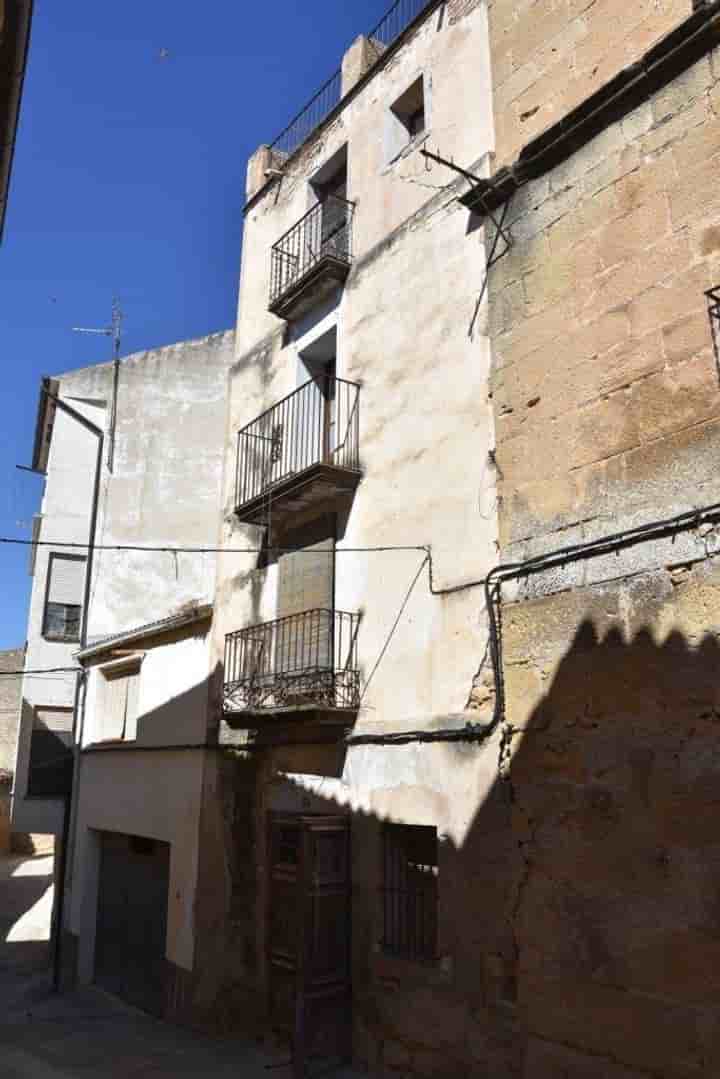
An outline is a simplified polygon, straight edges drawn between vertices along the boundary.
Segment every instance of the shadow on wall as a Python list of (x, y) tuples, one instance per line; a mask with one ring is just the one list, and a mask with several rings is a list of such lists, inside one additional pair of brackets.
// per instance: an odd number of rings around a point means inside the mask
[[(475, 761), (489, 778), (461, 846), (441, 837), (439, 848), (438, 962), (410, 962), (383, 953), (382, 821), (375, 813), (352, 813), (352, 915), (354, 1048), (357, 1061), (382, 1074), (573, 1079), (698, 1079), (720, 1074), (720, 651), (713, 636), (693, 646), (677, 632), (658, 645), (647, 630), (626, 641), (617, 629), (599, 637), (591, 622), (580, 625), (550, 684), (522, 729), (499, 731), (483, 745), (380, 747), (352, 751), (348, 761), (362, 783), (365, 752), (381, 763), (378, 784), (400, 793), (404, 819), (412, 824), (408, 809), (429, 796), (421, 778), (440, 768), (446, 779)], [(196, 971), (167, 1013), (208, 1028), (259, 1033), (266, 1022), (267, 810), (348, 813), (335, 799), (308, 793), (288, 771), (337, 776), (337, 764), (323, 773), (312, 748), (288, 757), (288, 751), (270, 748), (251, 754), (208, 753), (200, 830), (200, 861), (196, 911)], [(210, 684), (211, 711), (218, 714), (223, 672), (216, 670)], [(407, 786), (408, 760), (419, 778), (416, 794)]]
[[(666, 1079), (720, 1075), (720, 651), (714, 636), (693, 647), (677, 632), (659, 646), (645, 629), (628, 642), (616, 629), (599, 638), (591, 622), (581, 624), (548, 689), (524, 727), (480, 746), (443, 746), (445, 767), (482, 753), (497, 774), (460, 847), (441, 841), (439, 859), (438, 963), (429, 965), (389, 959), (382, 954), (382, 820), (361, 813), (353, 817), (353, 919), (355, 1055), (373, 1070), (390, 1069), (400, 1075), (505, 1075), (533, 1079), (637, 1079), (648, 1074)], [(248, 916), (255, 881), (247, 871), (254, 853), (252, 839), (244, 840), (230, 899), (241, 958), (237, 971), (253, 977), (263, 964)], [(244, 763), (233, 834), (246, 836), (248, 814), (255, 815), (258, 842), (268, 786), (291, 782), (253, 761)], [(389, 758), (383, 774), (392, 776), (392, 754), (416, 753), (430, 761), (433, 747), (376, 749)], [(316, 798), (303, 809), (338, 811), (335, 802)], [(251, 771), (265, 791), (250, 805)]]

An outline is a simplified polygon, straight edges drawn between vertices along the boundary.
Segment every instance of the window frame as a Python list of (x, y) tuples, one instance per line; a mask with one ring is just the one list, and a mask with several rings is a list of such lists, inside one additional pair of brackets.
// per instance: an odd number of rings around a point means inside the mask
[[(75, 604), (62, 603), (51, 600), (53, 572), (53, 567), (56, 562), (61, 560), (82, 563), (87, 573), (87, 558), (81, 555), (68, 554), (54, 551), (50, 553), (48, 560), (45, 585), (45, 594), (43, 606), (41, 637), (50, 643), (62, 643), (71, 644), (80, 642), (82, 633), (83, 603), (84, 596), (82, 592), (79, 597), (80, 602)], [(56, 631), (50, 628), (50, 612), (51, 608), (64, 611), (64, 617), (65, 631)], [(68, 631), (67, 626), (77, 622), (77, 630)], [(76, 615), (72, 617), (67, 616), (69, 611), (76, 611)]]

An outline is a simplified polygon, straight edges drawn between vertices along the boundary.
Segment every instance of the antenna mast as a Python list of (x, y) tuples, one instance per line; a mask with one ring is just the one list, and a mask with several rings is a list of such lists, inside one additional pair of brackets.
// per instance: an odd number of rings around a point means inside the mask
[(113, 364), (113, 383), (108, 430), (108, 443), (107, 464), (108, 470), (112, 473), (114, 464), (115, 440), (117, 417), (117, 405), (120, 367), (121, 329), (124, 316), (117, 298), (113, 298), (111, 325), (105, 328), (99, 328), (73, 327), (73, 332), (101, 335), (112, 338)]

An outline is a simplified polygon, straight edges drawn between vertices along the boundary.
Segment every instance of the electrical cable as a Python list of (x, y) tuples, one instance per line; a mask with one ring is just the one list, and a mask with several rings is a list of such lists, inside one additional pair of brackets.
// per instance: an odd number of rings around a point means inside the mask
[[(192, 547), (151, 546), (100, 544), (91, 545), (86, 543), (55, 541), (42, 541), (19, 539), (8, 537), (0, 537), (0, 544), (34, 547), (51, 547), (55, 549), (63, 548), (100, 551), (118, 551), (177, 554), (263, 554), (268, 552), (287, 553), (304, 553), (313, 554), (317, 552), (290, 547)], [(399, 546), (387, 545), (383, 546), (348, 548), (337, 548), (337, 553), (363, 553), (413, 552), (427, 553), (427, 546)]]
[(400, 609), (381, 651), (371, 672), (367, 679), (360, 698), (360, 704), (361, 704), (377, 670), (385, 655), (404, 612), (416, 585), (426, 564), (430, 562), (430, 556), (426, 552), (426, 556), (417, 571), (407, 591)]
[(0, 677), (13, 677), (18, 676), (75, 673), (81, 673), (84, 669), (78, 665), (74, 667), (39, 669), (18, 670), (4, 671), (0, 671)]

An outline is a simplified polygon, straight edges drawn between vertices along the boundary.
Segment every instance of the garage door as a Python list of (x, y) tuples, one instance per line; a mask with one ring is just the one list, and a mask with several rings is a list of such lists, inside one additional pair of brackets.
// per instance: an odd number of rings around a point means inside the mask
[(104, 989), (153, 1014), (162, 1015), (164, 1010), (166, 961), (166, 943), (170, 844), (134, 836), (102, 833), (95, 960), (95, 981)]

